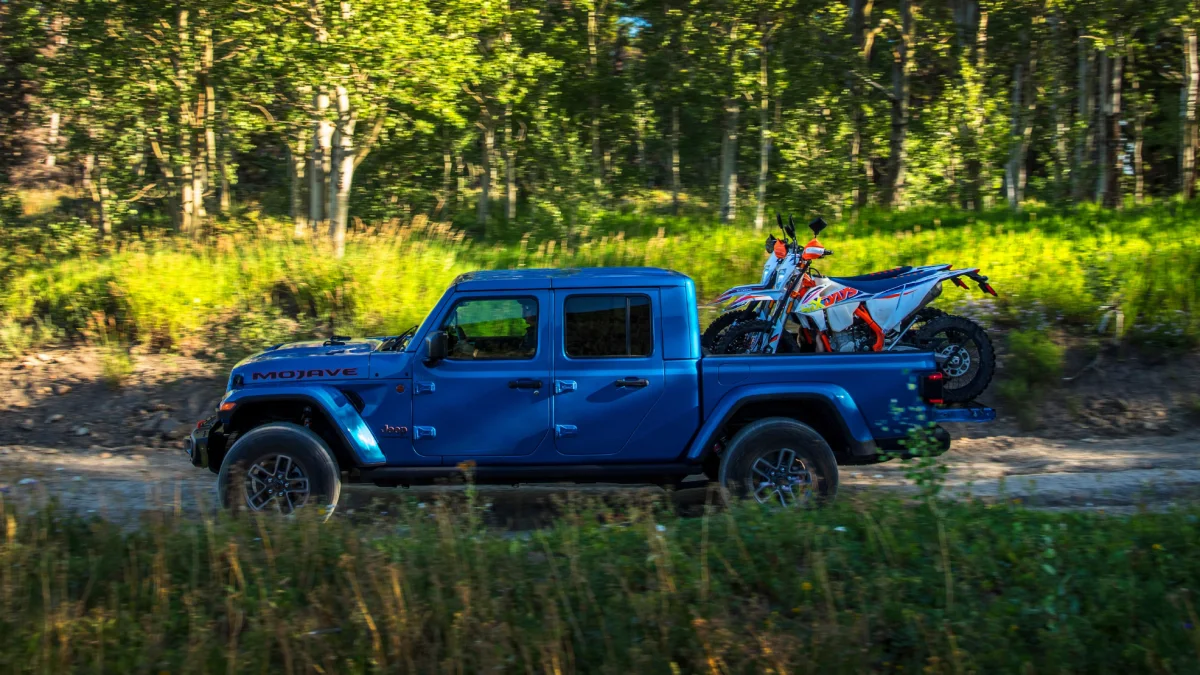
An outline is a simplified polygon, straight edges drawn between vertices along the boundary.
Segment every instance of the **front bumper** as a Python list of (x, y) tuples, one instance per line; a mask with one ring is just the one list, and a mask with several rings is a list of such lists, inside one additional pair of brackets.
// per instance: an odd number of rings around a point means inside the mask
[(184, 450), (188, 455), (193, 465), (199, 468), (209, 468), (215, 472), (219, 469), (224, 453), (225, 438), (221, 431), (221, 422), (216, 416), (212, 416), (197, 425), (184, 443)]

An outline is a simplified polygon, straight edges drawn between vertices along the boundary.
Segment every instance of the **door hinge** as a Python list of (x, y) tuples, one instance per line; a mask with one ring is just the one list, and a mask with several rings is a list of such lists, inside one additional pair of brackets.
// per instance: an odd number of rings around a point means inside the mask
[(436, 428), (431, 426), (415, 426), (413, 429), (413, 439), (432, 438), (436, 438)]
[(556, 438), (564, 438), (575, 437), (578, 431), (576, 425), (570, 425), (560, 424), (555, 426), (555, 432)]
[(577, 382), (573, 380), (555, 380), (555, 393), (559, 394), (567, 392), (572, 392), (577, 390)]
[(429, 381), (417, 381), (415, 384), (415, 394), (427, 393), (431, 393), (435, 392), (436, 388), (435, 382)]

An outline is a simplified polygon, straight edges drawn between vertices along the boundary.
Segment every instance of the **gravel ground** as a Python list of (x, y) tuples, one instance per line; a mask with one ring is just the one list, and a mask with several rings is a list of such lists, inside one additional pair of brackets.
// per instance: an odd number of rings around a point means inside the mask
[[(184, 357), (151, 355), (137, 357), (134, 370), (118, 384), (103, 379), (100, 353), (84, 349), (35, 354), (0, 365), (0, 378), (7, 372), (12, 386), (0, 391), (0, 496), (7, 500), (40, 503), (52, 495), (70, 509), (125, 521), (151, 509), (210, 510), (215, 502), (215, 475), (191, 467), (181, 449), (181, 439), (219, 396), (227, 368)], [(954, 447), (940, 460), (947, 469), (944, 488), (953, 496), (1020, 500), (1034, 507), (1121, 510), (1142, 507), (1162, 508), (1200, 496), (1200, 429), (1189, 419), (1192, 392), (1160, 388), (1154, 405), (1130, 405), (1079, 387), (1064, 393), (1063, 398), (1083, 401), (1082, 412), (1066, 426), (1064, 408), (1046, 413), (1056, 434), (1019, 432), (1013, 420), (951, 429)], [(492, 503), (497, 523), (519, 528), (545, 520), (555, 501), (567, 495), (629, 494), (630, 488), (596, 486), (481, 487), (480, 499)], [(896, 461), (871, 466), (842, 467), (842, 493), (888, 490), (907, 492), (917, 489), (906, 475), (913, 465)], [(453, 487), (402, 490), (350, 485), (344, 492), (339, 514), (379, 509), (398, 498), (428, 500), (463, 490)], [(701, 487), (676, 491), (673, 498), (683, 506), (704, 502), (706, 490)], [(1103, 423), (1088, 424), (1092, 411), (1110, 409), (1121, 412), (1103, 416)]]

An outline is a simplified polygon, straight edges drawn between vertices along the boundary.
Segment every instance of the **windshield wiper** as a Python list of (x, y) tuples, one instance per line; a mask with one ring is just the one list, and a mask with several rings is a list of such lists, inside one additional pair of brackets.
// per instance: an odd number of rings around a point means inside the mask
[(400, 334), (385, 341), (380, 347), (380, 351), (401, 351), (407, 344), (407, 340), (411, 338), (418, 328), (418, 325), (413, 325)]

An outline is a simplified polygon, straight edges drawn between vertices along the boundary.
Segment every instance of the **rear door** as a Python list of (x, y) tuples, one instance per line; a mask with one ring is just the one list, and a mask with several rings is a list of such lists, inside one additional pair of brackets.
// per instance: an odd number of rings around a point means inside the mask
[(413, 399), (413, 444), (418, 454), (465, 458), (480, 456), (520, 456), (532, 454), (549, 435), (551, 391), (550, 294), (549, 290), (490, 293), (461, 292), (436, 325), (448, 333), (449, 354), (446, 359), (430, 366), (419, 360), (414, 364)]
[(583, 290), (555, 290), (556, 316), (561, 318), (555, 329), (558, 338), (554, 354), (554, 385), (555, 399), (553, 409), (555, 444), (560, 453), (570, 455), (613, 455), (622, 450), (664, 391), (664, 365), (662, 353), (658, 289), (627, 289)]

